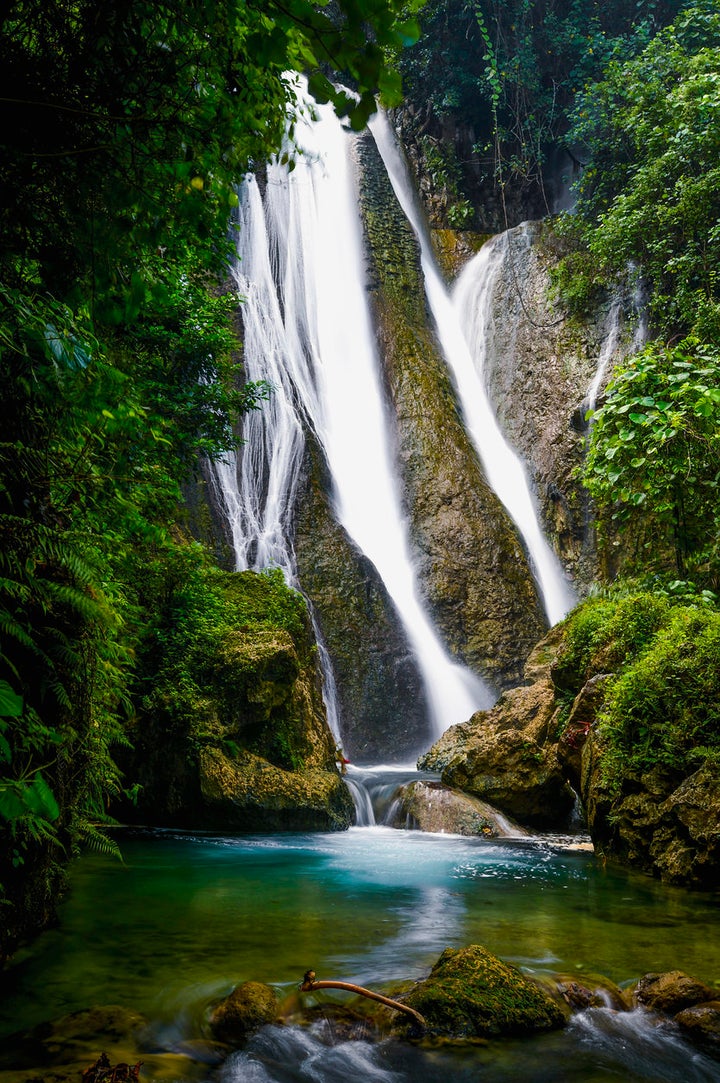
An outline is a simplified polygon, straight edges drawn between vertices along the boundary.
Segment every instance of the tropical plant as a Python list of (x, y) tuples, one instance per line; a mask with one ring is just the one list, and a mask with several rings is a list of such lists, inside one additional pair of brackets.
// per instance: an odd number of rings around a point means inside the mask
[(609, 510), (618, 527), (641, 537), (643, 567), (662, 567), (668, 552), (674, 553), (677, 577), (684, 580), (689, 566), (702, 572), (717, 568), (717, 541), (720, 522), (720, 348), (687, 339), (670, 348), (654, 342), (616, 372), (609, 385), (603, 405), (594, 413), (589, 449), (584, 470), (584, 482), (599, 508)]

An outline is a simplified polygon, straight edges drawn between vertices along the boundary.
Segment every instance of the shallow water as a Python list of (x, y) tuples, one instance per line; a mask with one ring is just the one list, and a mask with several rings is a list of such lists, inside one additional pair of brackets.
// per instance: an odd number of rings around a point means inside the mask
[[(399, 979), (423, 977), (445, 947), (478, 943), (529, 973), (586, 977), (596, 973), (622, 985), (650, 971), (680, 968), (708, 982), (720, 981), (720, 911), (715, 897), (666, 888), (645, 877), (599, 863), (592, 853), (565, 849), (555, 840), (483, 840), (370, 827), (334, 834), (229, 838), (183, 835), (171, 832), (134, 833), (122, 840), (124, 863), (96, 856), (82, 858), (73, 869), (71, 893), (61, 907), (60, 924), (19, 957), (7, 975), (0, 1013), (0, 1035), (95, 1004), (121, 1003), (149, 1016), (158, 1048), (174, 1048), (180, 1040), (199, 1036), (208, 1004), (243, 980), (260, 980), (291, 995), (310, 967), (321, 977), (386, 989)], [(585, 1012), (563, 1033), (455, 1051), (415, 1049), (393, 1043), (328, 1045), (322, 1033), (290, 1027), (266, 1028), (243, 1053), (234, 1054), (219, 1073), (221, 1083), (255, 1080), (347, 1080), (351, 1078), (394, 1081), (550, 1079), (720, 1080), (720, 1064), (694, 1052), (671, 1028), (658, 1028), (648, 1017), (604, 1011)]]

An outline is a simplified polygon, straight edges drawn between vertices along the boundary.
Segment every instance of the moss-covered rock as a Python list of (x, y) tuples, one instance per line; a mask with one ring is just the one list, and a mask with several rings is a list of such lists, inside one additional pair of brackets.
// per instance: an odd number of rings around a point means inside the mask
[(684, 1035), (693, 1043), (717, 1058), (720, 1053), (720, 999), (687, 1008), (677, 1013), (674, 1018), (676, 1023), (681, 1029)]
[(212, 1032), (218, 1040), (235, 1045), (241, 1045), (264, 1025), (274, 1022), (278, 1014), (280, 1003), (277, 994), (273, 988), (263, 983), (247, 980), (238, 986), (212, 1010), (209, 1021)]
[(157, 575), (159, 607), (143, 658), (148, 689), (132, 736), (134, 748), (125, 765), (126, 777), (141, 783), (138, 805), (119, 808), (120, 819), (185, 827), (252, 830), (340, 829), (352, 822), (352, 802), (335, 764), (335, 744), (326, 720), (317, 650), (308, 613), (303, 597), (285, 585), (281, 574), (223, 573), (189, 557), (180, 569), (162, 567)]
[(557, 732), (559, 708), (550, 672), (564, 641), (562, 629), (556, 627), (531, 652), (523, 672), (528, 683), (505, 692), (490, 710), (476, 712), (468, 722), (450, 727), (418, 762), (420, 769), (440, 771), (444, 785), (473, 795), (528, 827), (559, 827), (565, 822), (575, 803), (575, 795), (557, 758)]
[(215, 748), (207, 748), (200, 751), (199, 762), (200, 785), (203, 802), (203, 826), (219, 829), (249, 831), (267, 831), (344, 830), (352, 824), (354, 811), (351, 795), (337, 771), (318, 768), (288, 771), (246, 751), (231, 759)]
[(448, 949), (442, 953), (427, 979), (419, 984), (404, 1000), (410, 1006), (423, 1015), (430, 1030), (441, 1035), (457, 1038), (526, 1034), (563, 1027), (566, 1017), (556, 1002), (536, 985), (513, 967), (503, 962), (478, 944), (457, 950)]
[(554, 749), (543, 747), (522, 731), (509, 729), (498, 731), (487, 727), (477, 731), (471, 745), (465, 754), (451, 761), (442, 772), (442, 781), (447, 785), (473, 794), (518, 820), (524, 827), (555, 828), (565, 823), (574, 806), (575, 796), (568, 784), (559, 765)]
[(682, 1010), (715, 999), (717, 993), (705, 983), (679, 970), (666, 972), (645, 974), (637, 983), (632, 991), (633, 1003), (665, 1015), (673, 1015)]

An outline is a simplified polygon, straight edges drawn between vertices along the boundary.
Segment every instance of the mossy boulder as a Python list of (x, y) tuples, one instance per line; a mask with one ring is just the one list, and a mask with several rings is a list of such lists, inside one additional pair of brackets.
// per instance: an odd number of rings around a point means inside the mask
[(199, 758), (199, 772), (203, 806), (203, 825), (211, 828), (247, 831), (322, 831), (345, 830), (353, 823), (354, 807), (350, 793), (337, 771), (318, 768), (291, 771), (280, 768), (246, 751), (242, 751), (232, 758), (213, 748), (202, 749)]
[(279, 999), (274, 989), (266, 984), (255, 981), (247, 981), (239, 985), (223, 1000), (213, 1008), (210, 1017), (210, 1027), (214, 1036), (220, 1041), (235, 1045), (241, 1045), (263, 1026), (276, 1020), (280, 1005)]
[(720, 1053), (720, 1000), (715, 1000), (684, 1009), (675, 1015), (675, 1022), (681, 1029), (685, 1037), (698, 1046), (717, 1058)]
[(137, 806), (127, 805), (117, 810), (119, 820), (194, 828), (251, 830), (342, 830), (352, 822), (352, 800), (336, 769), (334, 740), (327, 722), (318, 653), (306, 603), (299, 593), (286, 586), (280, 571), (229, 573), (208, 566), (190, 552), (181, 566), (162, 569), (167, 582), (157, 577), (159, 611), (144, 659), (146, 693), (131, 737), (134, 747), (122, 765), (126, 776), (141, 784)]
[(665, 1015), (674, 1015), (687, 1008), (715, 999), (718, 993), (703, 982), (679, 970), (646, 974), (637, 983), (632, 991), (633, 1003)]
[(480, 945), (472, 945), (458, 950), (448, 949), (443, 952), (428, 977), (403, 999), (406, 1003), (423, 1015), (430, 1031), (451, 1038), (463, 1038), (520, 1035), (560, 1028), (565, 1024), (565, 1014), (552, 998), (513, 967), (501, 961)]

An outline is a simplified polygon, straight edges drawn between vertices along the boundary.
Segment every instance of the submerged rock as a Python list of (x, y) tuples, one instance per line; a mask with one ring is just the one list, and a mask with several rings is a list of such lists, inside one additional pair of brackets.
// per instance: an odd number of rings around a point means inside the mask
[(114, 1049), (118, 1047), (130, 1051), (133, 1056), (137, 1053), (136, 1040), (148, 1021), (138, 1012), (120, 1005), (109, 1005), (90, 1008), (71, 1013), (57, 1020), (40, 1024), (22, 1035), (9, 1036), (6, 1044), (11, 1050), (12, 1064), (7, 1064), (4, 1055), (0, 1050), (0, 1069), (12, 1068), (22, 1069), (44, 1065), (56, 1066), (83, 1063), (87, 1066), (96, 1059), (101, 1049)]
[(556, 1002), (535, 984), (513, 967), (503, 962), (479, 945), (472, 945), (458, 950), (448, 949), (442, 953), (428, 977), (403, 999), (406, 1003), (423, 1015), (430, 1031), (452, 1038), (466, 1038), (524, 1034), (559, 1028), (565, 1024), (565, 1015)]
[(523, 829), (485, 802), (435, 782), (415, 781), (403, 787), (398, 791), (394, 813), (389, 825), (393, 827), (412, 828), (427, 832), (450, 833), (468, 836), (481, 835), (488, 838), (503, 837), (514, 837), (526, 834)]
[(711, 987), (679, 970), (667, 972), (646, 974), (637, 983), (632, 991), (633, 1003), (665, 1015), (674, 1015), (687, 1008), (715, 999), (717, 994)]
[(274, 1022), (277, 1018), (280, 1004), (279, 999), (274, 989), (266, 984), (254, 981), (246, 981), (237, 987), (213, 1009), (210, 1018), (210, 1027), (215, 1037), (220, 1041), (235, 1045), (242, 1044), (264, 1025)]

